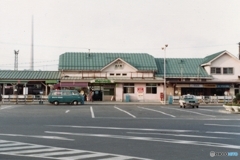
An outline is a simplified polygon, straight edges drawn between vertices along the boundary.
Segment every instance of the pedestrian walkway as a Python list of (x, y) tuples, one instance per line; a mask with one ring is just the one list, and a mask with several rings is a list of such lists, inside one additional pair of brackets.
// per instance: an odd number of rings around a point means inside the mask
[(19, 156), (24, 157), (22, 156), (29, 157), (33, 157), (49, 159), (68, 160), (76, 160), (85, 159), (87, 158), (93, 160), (109, 160), (113, 159), (120, 160), (127, 160), (131, 159), (138, 160), (150, 160), (150, 159), (135, 157), (120, 155), (107, 153), (99, 152), (95, 152), (84, 150), (67, 149), (67, 148), (54, 147), (42, 145), (33, 144), (18, 142), (12, 141), (0, 140), (0, 154), (6, 155)]

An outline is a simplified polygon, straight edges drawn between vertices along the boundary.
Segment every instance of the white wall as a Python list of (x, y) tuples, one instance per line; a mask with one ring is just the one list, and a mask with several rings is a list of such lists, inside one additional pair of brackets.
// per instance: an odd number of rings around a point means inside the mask
[(225, 74), (213, 74), (211, 75), (215, 78), (213, 79), (226, 80), (238, 80), (238, 75), (240, 75), (240, 60), (236, 59), (232, 57), (227, 54), (225, 54), (223, 55), (211, 63), (211, 67), (220, 67), (222, 68), (222, 72), (223, 72), (223, 68), (228, 67), (232, 67), (233, 69), (234, 74), (229, 74), (231, 75)]
[[(139, 84), (135, 84), (134, 93), (127, 93), (123, 94), (123, 99), (124, 97), (123, 101), (125, 101), (126, 94), (127, 95), (131, 96), (130, 97), (130, 101), (135, 102), (160, 102), (160, 92), (163, 92), (163, 86), (161, 85), (162, 86), (157, 86), (157, 93), (155, 94), (147, 94), (146, 91), (146, 84), (144, 83), (140, 84), (139, 82)], [(138, 88), (143, 88), (144, 90), (144, 92), (142, 93), (138, 93)]]
[(124, 101), (123, 92), (123, 84), (116, 84), (115, 96), (115, 100), (120, 102)]

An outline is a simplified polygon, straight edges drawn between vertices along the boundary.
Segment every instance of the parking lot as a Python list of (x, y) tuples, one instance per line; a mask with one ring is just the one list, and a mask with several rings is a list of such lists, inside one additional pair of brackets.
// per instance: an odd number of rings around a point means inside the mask
[[(240, 114), (233, 114), (228, 112), (220, 105), (203, 105), (198, 108), (181, 108), (177, 105), (141, 104), (101, 104), (95, 102), (82, 105), (58, 105), (58, 106), (46, 104), (42, 105), (2, 105), (0, 112), (0, 120), (1, 124), (0, 129), (0, 155), (1, 159), (107, 159), (190, 159), (212, 159), (211, 153), (216, 158), (218, 153), (233, 152), (235, 156), (230, 158), (237, 159), (240, 157), (235, 153), (239, 153), (240, 148), (239, 135), (240, 127), (239, 122), (240, 118)], [(226, 159), (226, 156), (221, 158)]]

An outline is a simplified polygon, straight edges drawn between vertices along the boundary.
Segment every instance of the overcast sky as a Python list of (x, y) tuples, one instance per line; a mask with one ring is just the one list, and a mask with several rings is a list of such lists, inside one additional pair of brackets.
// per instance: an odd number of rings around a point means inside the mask
[(164, 53), (161, 48), (166, 44), (170, 45), (166, 48), (166, 58), (203, 58), (208, 55), (224, 50), (228, 51), (235, 56), (238, 57), (238, 42), (240, 42), (240, 0), (0, 0), (0, 69), (14, 69), (14, 50), (19, 50), (18, 61), (18, 66), (19, 70), (30, 69), (32, 36), (32, 16), (34, 27), (34, 70), (57, 70), (59, 56), (66, 52), (88, 52), (88, 48), (92, 52), (108, 52), (147, 53), (157, 58), (164, 58)]

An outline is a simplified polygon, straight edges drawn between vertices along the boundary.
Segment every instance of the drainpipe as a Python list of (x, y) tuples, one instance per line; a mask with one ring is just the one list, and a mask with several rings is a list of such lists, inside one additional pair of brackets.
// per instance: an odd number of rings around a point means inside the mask
[(239, 57), (238, 57), (240, 61), (240, 42), (238, 43), (239, 47), (239, 54), (238, 52), (239, 56), (238, 54)]

